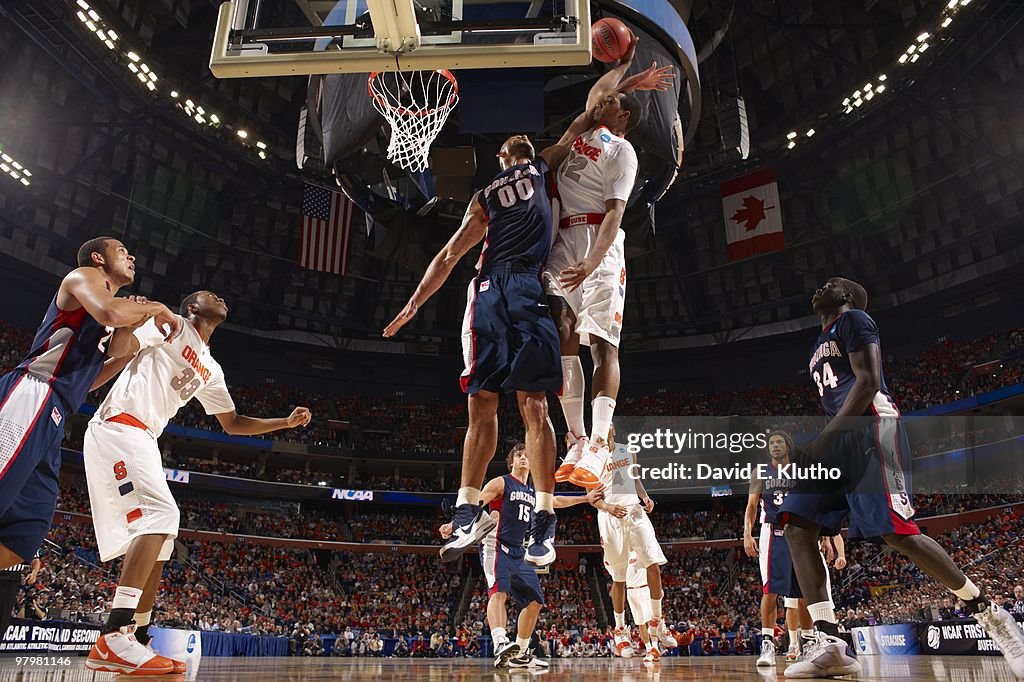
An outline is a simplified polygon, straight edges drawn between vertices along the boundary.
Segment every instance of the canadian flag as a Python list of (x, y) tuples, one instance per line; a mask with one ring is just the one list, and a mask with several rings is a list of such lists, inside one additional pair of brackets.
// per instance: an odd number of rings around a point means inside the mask
[(784, 246), (781, 207), (778, 194), (777, 176), (772, 168), (764, 168), (751, 174), (735, 178), (720, 185), (726, 229), (728, 256), (729, 260), (736, 260), (767, 252), (781, 250)]

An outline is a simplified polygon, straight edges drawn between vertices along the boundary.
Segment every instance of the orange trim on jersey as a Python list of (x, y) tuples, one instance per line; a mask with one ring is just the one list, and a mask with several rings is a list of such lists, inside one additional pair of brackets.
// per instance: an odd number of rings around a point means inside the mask
[(559, 228), (564, 229), (575, 226), (586, 225), (599, 225), (604, 221), (605, 213), (586, 213), (567, 216), (562, 218), (559, 223)]
[(121, 413), (105, 419), (105, 421), (132, 426), (147, 431), (149, 430), (145, 423), (128, 413)]

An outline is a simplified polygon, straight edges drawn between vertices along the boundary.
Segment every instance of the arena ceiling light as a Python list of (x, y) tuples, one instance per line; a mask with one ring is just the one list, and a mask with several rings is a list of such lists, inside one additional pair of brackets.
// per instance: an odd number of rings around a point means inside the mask
[(5, 175), (27, 187), (31, 185), (32, 173), (6, 151), (2, 145), (0, 145), (0, 169)]
[[(148, 91), (157, 92), (160, 79), (152, 67), (145, 62), (140, 55), (124, 45), (116, 31), (110, 28), (97, 11), (85, 0), (75, 0), (75, 14), (81, 24), (119, 58), (119, 60)], [(235, 127), (227, 124), (215, 113), (207, 113), (203, 107), (187, 98), (184, 103), (175, 101), (174, 105), (195, 122), (206, 127), (225, 128), (230, 131), (235, 131)], [(255, 152), (262, 159), (268, 159), (266, 144), (258, 141), (254, 144), (247, 140), (248, 134), (243, 130), (238, 130), (238, 137), (244, 146)], [(170, 90), (169, 95), (172, 100), (179, 100), (179, 93), (175, 90)]]
[[(935, 41), (941, 40), (945, 31), (953, 22), (954, 18), (971, 0), (951, 0), (936, 17), (934, 29), (927, 31), (923, 31), (917, 35), (915, 39), (900, 55), (889, 71), (897, 71), (919, 67), (914, 66)], [(887, 91), (885, 83), (889, 77), (884, 71), (864, 85), (841, 98), (841, 104), (837, 106), (841, 116), (849, 115), (866, 103)], [(798, 140), (797, 132), (792, 131), (787, 134), (787, 149), (794, 149)], [(818, 117), (819, 121), (830, 117), (827, 111)], [(809, 128), (806, 134), (807, 138), (813, 137), (814, 129)]]

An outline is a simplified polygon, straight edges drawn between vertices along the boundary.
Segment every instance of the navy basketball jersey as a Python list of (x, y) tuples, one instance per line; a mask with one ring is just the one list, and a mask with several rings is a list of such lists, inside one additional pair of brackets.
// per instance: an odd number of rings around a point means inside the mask
[(533, 486), (519, 480), (510, 474), (503, 476), (504, 482), (504, 492), (502, 498), (491, 503), (490, 509), (499, 512), (498, 524), (495, 530), (497, 541), (509, 549), (514, 550), (522, 549), (531, 526), (535, 501), (535, 495)]
[[(830, 419), (836, 415), (843, 405), (856, 380), (850, 364), (849, 354), (862, 350), (871, 343), (880, 345), (878, 329), (875, 322), (865, 311), (851, 310), (840, 315), (823, 328), (812, 352), (809, 364), (809, 374), (819, 393), (826, 416)], [(886, 386), (880, 367), (880, 388), (863, 416), (898, 417), (899, 411)]]
[(33, 341), (30, 353), (15, 369), (49, 384), (68, 410), (75, 412), (79, 409), (101, 369), (106, 356), (105, 346), (101, 349), (101, 344), (110, 332), (87, 313), (84, 307), (70, 312), (60, 310), (57, 306), (55, 297), (49, 307)]
[(778, 513), (786, 497), (793, 488), (795, 481), (792, 477), (783, 478), (779, 474), (779, 469), (774, 462), (769, 462), (769, 477), (762, 480), (761, 504), (761, 512), (760, 523), (777, 524)]
[(514, 263), (526, 266), (542, 267), (546, 263), (553, 239), (552, 214), (549, 190), (549, 170), (545, 160), (538, 156), (534, 161), (516, 165), (502, 172), (479, 193), (479, 200), (487, 217), (487, 234), (479, 266), (480, 273), (488, 273), (491, 266), (500, 263)]

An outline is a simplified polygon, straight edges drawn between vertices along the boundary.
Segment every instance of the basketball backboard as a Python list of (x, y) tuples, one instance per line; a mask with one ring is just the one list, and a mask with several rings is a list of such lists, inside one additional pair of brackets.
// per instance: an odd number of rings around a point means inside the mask
[(588, 65), (591, 59), (591, 21), (589, 0), (230, 0), (221, 4), (210, 63), (211, 70), (217, 78), (252, 77), (418, 70)]

